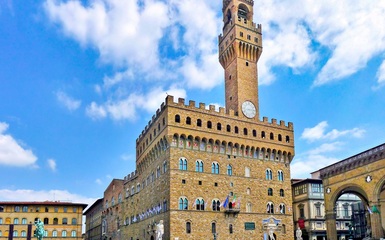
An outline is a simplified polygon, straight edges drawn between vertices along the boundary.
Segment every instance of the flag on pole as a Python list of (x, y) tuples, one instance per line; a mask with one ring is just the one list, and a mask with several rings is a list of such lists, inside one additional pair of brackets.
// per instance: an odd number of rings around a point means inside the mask
[(236, 194), (234, 194), (232, 204), (233, 202), (233, 206), (236, 202), (236, 197), (237, 199)]
[(226, 208), (229, 202), (229, 197), (228, 195), (226, 199), (223, 203), (223, 206), (221, 203), (222, 206)]

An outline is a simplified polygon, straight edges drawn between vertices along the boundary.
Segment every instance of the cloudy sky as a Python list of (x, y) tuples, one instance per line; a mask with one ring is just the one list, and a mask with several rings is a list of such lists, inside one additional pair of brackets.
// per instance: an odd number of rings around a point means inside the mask
[[(223, 70), (218, 62), (217, 39), (222, 27), (222, 0), (42, 0), (30, 1), (0, 0), (0, 167), (3, 177), (0, 183), (0, 200), (67, 200), (91, 203), (95, 199), (101, 197), (106, 187), (113, 178), (121, 178), (135, 170), (135, 144), (136, 138), (168, 94), (208, 104), (224, 105)], [(294, 123), (296, 155), (292, 163), (292, 178), (309, 178), (311, 172), (385, 142), (385, 1), (371, 0), (326, 0), (320, 1), (298, 0), (255, 0), (254, 21), (263, 25), (263, 53), (259, 63), (260, 115)]]

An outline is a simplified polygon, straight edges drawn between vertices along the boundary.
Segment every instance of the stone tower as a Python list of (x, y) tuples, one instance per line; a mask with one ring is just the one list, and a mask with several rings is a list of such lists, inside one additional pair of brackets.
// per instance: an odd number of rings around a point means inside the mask
[(227, 111), (231, 109), (237, 114), (243, 113), (248, 118), (254, 118), (259, 119), (258, 83), (257, 70), (257, 63), (262, 51), (262, 42), (261, 25), (256, 25), (253, 21), (253, 10), (254, 0), (223, 0), (223, 32), (219, 37), (219, 60), (225, 71), (225, 101)]

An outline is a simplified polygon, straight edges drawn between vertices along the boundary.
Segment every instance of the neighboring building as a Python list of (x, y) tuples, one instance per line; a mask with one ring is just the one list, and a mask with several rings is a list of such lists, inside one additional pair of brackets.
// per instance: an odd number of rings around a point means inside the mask
[(121, 211), (122, 215), (117, 224), (117, 234), (108, 238), (129, 240), (146, 239), (155, 239), (156, 224), (162, 220), (164, 225), (164, 239), (261, 239), (268, 234), (274, 235), (276, 240), (293, 240), (292, 198), (290, 176), (290, 163), (294, 155), (294, 143), (293, 124), (273, 119), (270, 121), (264, 116), (262, 122), (259, 117), (257, 62), (262, 51), (262, 41), (261, 26), (253, 23), (253, 0), (223, 0), (223, 33), (219, 37), (219, 59), (225, 70), (225, 86), (226, 108), (219, 108), (218, 112), (213, 105), (207, 107), (203, 102), (197, 107), (194, 101), (190, 101), (186, 106), (184, 98), (174, 102), (174, 97), (169, 95), (136, 141), (136, 171), (124, 178), (124, 201), (117, 209), (113, 207), (109, 208), (113, 213)]
[[(323, 180), (314, 178), (314, 179), (292, 179), (293, 205), (293, 215), (295, 228), (300, 227), (303, 232), (303, 240), (326, 240), (325, 208), (324, 199), (324, 191), (322, 181)], [(335, 205), (336, 223), (338, 240), (348, 240), (349, 229), (349, 225), (357, 225), (352, 223), (352, 216), (357, 217), (358, 210), (363, 209), (360, 198), (353, 194), (343, 194), (338, 200)]]
[(122, 211), (123, 191), (123, 185), (124, 181), (121, 179), (113, 179), (107, 188), (104, 193), (104, 205), (102, 215), (102, 239), (115, 240), (125, 240), (125, 238), (121, 238), (120, 228), (121, 222)]
[[(9, 239), (9, 234), (13, 234), (13, 238), (27, 238), (29, 231), (33, 238), (33, 230), (35, 229), (34, 222), (40, 219), (44, 224), (45, 234), (44, 239), (54, 239), (58, 240), (65, 239), (82, 239), (82, 213), (88, 204), (55, 201), (46, 201), (44, 202), (0, 202), (0, 239)], [(30, 228), (31, 232), (27, 229)]]
[(88, 240), (102, 240), (102, 219), (103, 205), (104, 203), (103, 198), (101, 198), (97, 200), (82, 214), (86, 217), (86, 226), (85, 239)]

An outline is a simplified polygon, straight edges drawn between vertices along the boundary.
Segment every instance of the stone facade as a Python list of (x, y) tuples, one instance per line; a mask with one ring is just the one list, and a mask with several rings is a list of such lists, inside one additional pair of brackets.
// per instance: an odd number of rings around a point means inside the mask
[(104, 193), (103, 202), (104, 200), (104, 205), (102, 215), (102, 233), (103, 239), (125, 239), (121, 238), (121, 234), (119, 230), (120, 229), (122, 212), (122, 204), (124, 196), (123, 185), (124, 181), (121, 179), (113, 179), (107, 188)]
[(104, 204), (103, 198), (101, 198), (97, 200), (82, 214), (86, 217), (86, 223), (85, 240), (102, 240), (102, 215)]
[(29, 233), (32, 238), (35, 229), (34, 222), (40, 219), (44, 224), (44, 228), (46, 232), (44, 239), (50, 240), (54, 239), (58, 240), (67, 239), (82, 239), (82, 213), (88, 204), (55, 201), (47, 201), (43, 202), (0, 202), (0, 239), (18, 239), (22, 238), (26, 239)]
[(292, 199), (290, 176), (290, 163), (294, 155), (294, 141), (293, 124), (273, 119), (269, 121), (267, 117), (259, 118), (257, 62), (262, 51), (261, 26), (253, 23), (253, 0), (226, 0), (223, 5), (224, 23), (223, 34), (219, 36), (219, 60), (225, 70), (226, 108), (215, 109), (213, 105), (207, 106), (203, 103), (196, 104), (194, 100), (186, 103), (184, 99), (176, 99), (169, 95), (137, 139), (136, 150), (136, 162), (137, 170), (124, 178), (125, 198), (121, 205), (123, 223), (119, 230), (123, 239), (132, 240), (155, 239), (156, 224), (163, 219), (164, 227), (163, 239), (261, 239), (270, 232), (275, 235), (276, 240), (293, 240)]

